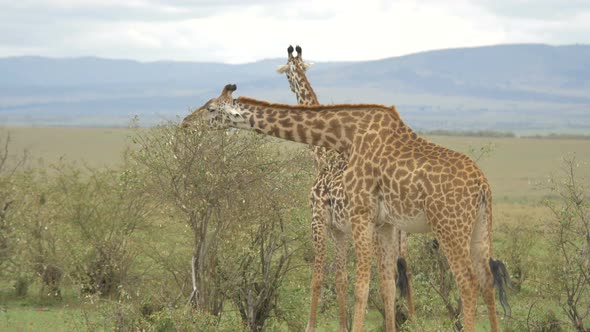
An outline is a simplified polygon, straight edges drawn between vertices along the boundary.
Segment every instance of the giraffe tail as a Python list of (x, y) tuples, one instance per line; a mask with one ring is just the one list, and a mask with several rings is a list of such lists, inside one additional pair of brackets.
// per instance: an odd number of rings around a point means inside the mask
[(397, 277), (396, 284), (400, 291), (401, 296), (407, 298), (409, 295), (409, 283), (407, 271), (407, 264), (406, 260), (402, 257), (398, 257), (397, 262)]
[(502, 261), (490, 258), (489, 261), (490, 268), (493, 276), (494, 281), (494, 285), (498, 290), (498, 294), (500, 303), (504, 311), (504, 316), (511, 317), (511, 309), (507, 299), (506, 289), (509, 287), (510, 283), (509, 275), (505, 265)]

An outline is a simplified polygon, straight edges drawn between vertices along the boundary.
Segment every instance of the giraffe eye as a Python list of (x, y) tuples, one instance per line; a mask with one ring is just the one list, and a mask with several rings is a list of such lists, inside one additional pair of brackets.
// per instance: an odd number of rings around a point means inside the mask
[(207, 108), (207, 110), (211, 113), (215, 111), (215, 109), (213, 108)]

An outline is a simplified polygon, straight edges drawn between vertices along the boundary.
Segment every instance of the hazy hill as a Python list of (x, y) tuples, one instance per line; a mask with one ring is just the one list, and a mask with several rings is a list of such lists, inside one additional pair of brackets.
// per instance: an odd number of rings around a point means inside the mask
[[(523, 131), (567, 131), (590, 132), (590, 45), (555, 46), (524, 44), (441, 50), (365, 62), (349, 62), (317, 63), (307, 73), (322, 102), (365, 102), (395, 104), (404, 118), (414, 127), (420, 129), (486, 129)], [(55, 59), (38, 57), (0, 58), (0, 124), (75, 125), (94, 125), (98, 126), (125, 125), (133, 114), (138, 114), (145, 124), (184, 115), (190, 107), (196, 107), (217, 94), (226, 83), (238, 83), (238, 94), (263, 99), (292, 103), (296, 102), (284, 76), (276, 74), (275, 68), (287, 59), (276, 59), (236, 65), (213, 63), (179, 62), (158, 62), (144, 63), (127, 60), (111, 60), (96, 58)]]

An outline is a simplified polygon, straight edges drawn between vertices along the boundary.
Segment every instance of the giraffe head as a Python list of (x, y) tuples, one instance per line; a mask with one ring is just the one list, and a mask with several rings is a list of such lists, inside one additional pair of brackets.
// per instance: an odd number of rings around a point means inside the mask
[(208, 123), (209, 127), (214, 128), (220, 128), (237, 127), (238, 124), (245, 121), (244, 111), (238, 108), (231, 94), (238, 88), (235, 84), (227, 84), (223, 89), (219, 97), (213, 98), (185, 118), (180, 126), (189, 128), (194, 126), (197, 121), (204, 121)]
[(278, 67), (277, 72), (281, 74), (286, 73), (292, 92), (297, 93), (301, 87), (300, 83), (305, 76), (305, 72), (312, 66), (312, 63), (308, 63), (303, 61), (302, 56), (302, 50), (300, 46), (296, 46), (295, 50), (297, 53), (296, 57), (293, 54), (294, 48), (290, 45), (287, 50), (288, 52), (288, 60), (287, 64)]

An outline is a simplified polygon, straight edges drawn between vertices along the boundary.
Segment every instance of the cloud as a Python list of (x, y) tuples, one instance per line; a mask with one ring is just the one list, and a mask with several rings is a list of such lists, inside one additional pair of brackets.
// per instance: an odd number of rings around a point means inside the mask
[(169, 1), (161, 0), (127, 0), (123, 1), (117, 0), (21, 0), (17, 1), (5, 0), (0, 0), (0, 5), (3, 9), (3, 17), (36, 18), (41, 18), (47, 21), (60, 18), (71, 19), (89, 19), (99, 21), (165, 21), (205, 17), (229, 11), (233, 11), (256, 6), (282, 5), (283, 0), (259, 0), (250, 1), (227, 0), (204, 0), (193, 1), (173, 0)]
[(500, 17), (534, 19), (552, 21), (559, 20), (561, 21), (578, 16), (578, 15), (590, 12), (590, 2), (586, 0), (569, 0), (565, 1), (561, 0), (481, 0), (477, 2), (485, 8)]
[(297, 1), (275, 0), (204, 0), (199, 1), (177, 0), (24, 0), (14, 1), (0, 0), (0, 56), (31, 54), (50, 56), (74, 56), (91, 55), (114, 58), (129, 58), (147, 61), (166, 59), (173, 60), (245, 62), (274, 57), (283, 57), (286, 45), (299, 43), (305, 48), (307, 59), (319, 61), (375, 59), (432, 49), (504, 43), (531, 42), (560, 43), (590, 43), (590, 5), (589, 1), (529, 0), (514, 1), (502, 0), (420, 0), (344, 2), (337, 0), (303, 0)]

